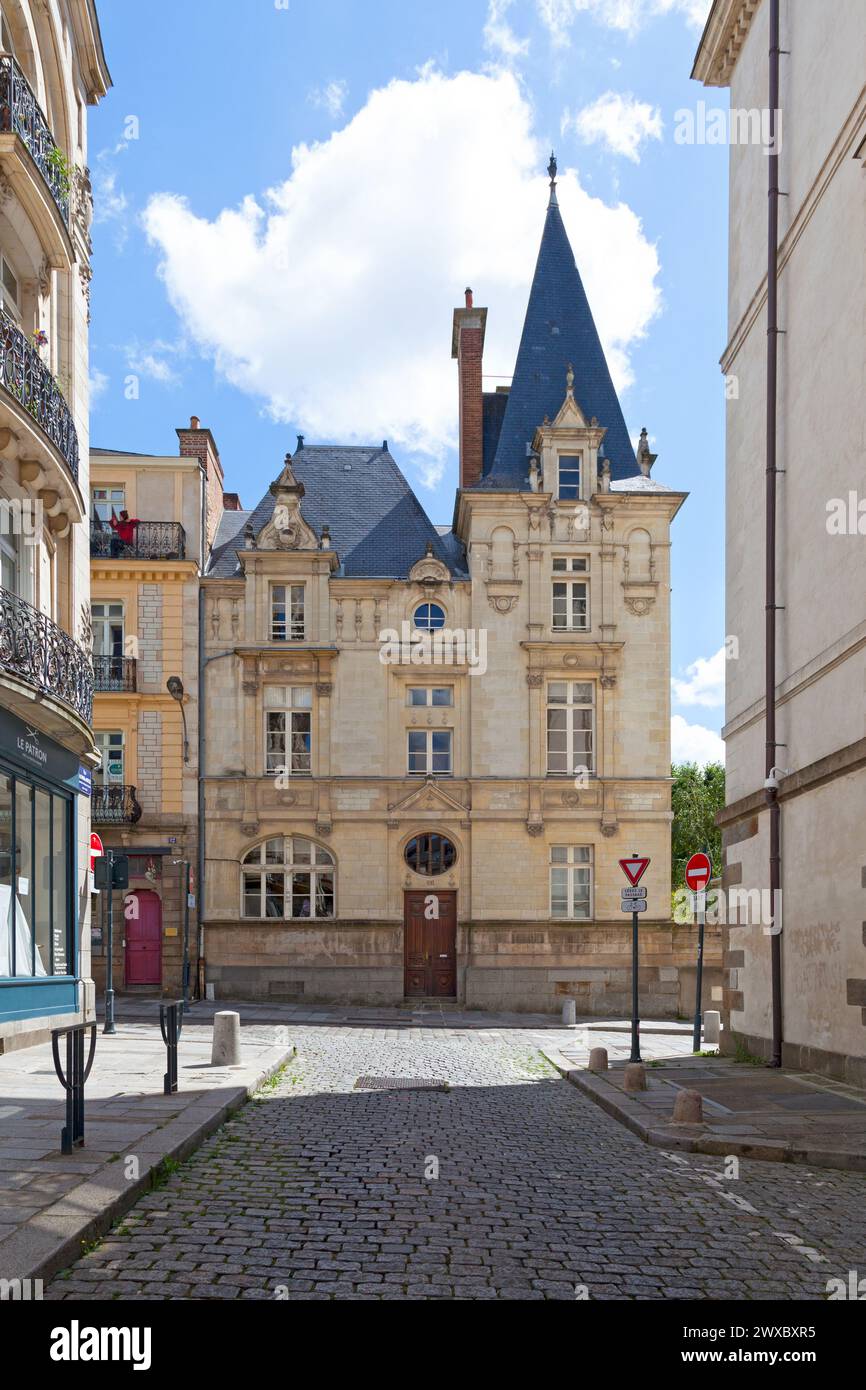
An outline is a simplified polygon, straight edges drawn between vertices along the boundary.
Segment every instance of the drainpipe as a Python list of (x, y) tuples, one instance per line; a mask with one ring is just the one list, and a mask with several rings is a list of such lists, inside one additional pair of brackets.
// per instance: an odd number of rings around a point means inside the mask
[(769, 112), (771, 147), (769, 159), (767, 307), (766, 507), (765, 576), (765, 792), (769, 815), (770, 848), (769, 871), (773, 922), (771, 940), (771, 996), (772, 1024), (771, 1067), (781, 1067), (783, 1035), (781, 941), (778, 905), (781, 882), (781, 812), (773, 768), (776, 763), (776, 544), (777, 410), (777, 369), (778, 325), (777, 302), (778, 274), (778, 226), (779, 180), (776, 114), (779, 109), (779, 58), (780, 0), (770, 0), (769, 79)]
[(206, 722), (207, 702), (205, 696), (205, 675), (207, 666), (213, 661), (235, 655), (234, 651), (216, 653), (208, 657), (204, 656), (204, 643), (205, 591), (200, 581), (198, 600), (198, 734), (197, 753), (198, 759), (197, 808), (198, 818), (197, 885), (198, 920), (197, 927), (197, 974), (198, 998), (204, 998), (204, 972), (205, 968), (203, 915), (205, 899), (206, 825), (205, 792), (206, 760)]

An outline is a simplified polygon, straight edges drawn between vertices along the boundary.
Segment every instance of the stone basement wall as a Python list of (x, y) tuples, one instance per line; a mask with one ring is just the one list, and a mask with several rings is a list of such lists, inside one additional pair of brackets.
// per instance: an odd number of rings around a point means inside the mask
[[(342, 923), (328, 927), (272, 927), (254, 923), (210, 925), (205, 928), (206, 979), (218, 999), (399, 1005), (404, 1000), (402, 924)], [(493, 929), (488, 925), (458, 924), (458, 998), (469, 1008), (559, 1013), (564, 997), (575, 997), (579, 1014), (602, 1017), (628, 1017), (631, 1009), (631, 926), (564, 928), (515, 923)], [(656, 925), (641, 928), (640, 1011), (647, 1017), (689, 1017), (694, 1013), (696, 933), (691, 927)], [(703, 1007), (720, 1007), (722, 977), (719, 931), (708, 928), (705, 941)], [(579, 933), (580, 951), (570, 944)]]

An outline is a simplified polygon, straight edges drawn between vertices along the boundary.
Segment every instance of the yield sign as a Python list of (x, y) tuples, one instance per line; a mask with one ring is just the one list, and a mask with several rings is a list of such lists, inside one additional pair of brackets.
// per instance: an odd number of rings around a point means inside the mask
[(707, 855), (702, 852), (697, 852), (690, 857), (686, 866), (685, 873), (686, 883), (692, 891), (699, 892), (705, 888), (711, 877), (711, 864)]
[(635, 855), (630, 858), (620, 859), (619, 864), (632, 886), (636, 886), (642, 877), (650, 862), (650, 857), (640, 857)]

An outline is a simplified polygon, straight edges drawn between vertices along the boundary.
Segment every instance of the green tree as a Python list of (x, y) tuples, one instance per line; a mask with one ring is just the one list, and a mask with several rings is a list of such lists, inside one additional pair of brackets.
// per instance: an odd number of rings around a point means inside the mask
[(711, 763), (702, 768), (695, 763), (672, 764), (671, 773), (674, 780), (672, 790), (672, 891), (685, 887), (684, 870), (689, 857), (701, 849), (710, 856), (714, 877), (721, 873), (721, 834), (715, 823), (715, 815), (725, 804), (725, 772), (723, 764)]

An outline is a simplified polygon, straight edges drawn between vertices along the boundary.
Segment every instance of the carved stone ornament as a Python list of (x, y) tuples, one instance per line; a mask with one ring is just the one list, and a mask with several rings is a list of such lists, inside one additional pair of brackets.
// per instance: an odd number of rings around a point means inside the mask
[(618, 826), (614, 823), (601, 823), (601, 831), (603, 835), (608, 838), (616, 836), (618, 832)]
[(409, 572), (409, 578), (410, 582), (432, 585), (449, 582), (451, 577), (450, 572), (445, 564), (435, 556), (432, 543), (428, 541), (424, 556), (413, 564)]
[(332, 822), (329, 820), (317, 820), (315, 823), (315, 829), (317, 834), (326, 837), (330, 835), (332, 831)]
[(626, 606), (636, 617), (645, 616), (651, 609), (655, 601), (654, 596), (625, 596), (625, 602)]
[(80, 609), (79, 635), (79, 641), (84, 650), (89, 653), (92, 649), (93, 643), (93, 633), (91, 607), (89, 603), (83, 602)]
[(316, 690), (319, 695), (325, 697), (331, 695), (333, 688), (332, 682), (322, 681), (316, 683)]
[(580, 793), (575, 790), (568, 790), (562, 792), (562, 801), (565, 806), (572, 807), (576, 807), (580, 805)]
[(616, 676), (610, 675), (601, 675), (600, 682), (603, 689), (611, 689), (615, 687), (617, 683), (617, 679)]
[(258, 822), (246, 822), (241, 824), (241, 828), (242, 834), (248, 838), (253, 838), (258, 832)]
[(505, 594), (488, 594), (488, 600), (491, 608), (496, 612), (503, 615), (509, 613), (515, 606), (518, 600), (518, 596), (513, 594), (509, 595)]
[(540, 688), (544, 682), (544, 676), (542, 672), (529, 671), (526, 676), (527, 685), (531, 688)]
[(543, 831), (543, 823), (539, 821), (526, 821), (526, 827), (527, 833), (532, 837), (537, 837), (541, 835)]

